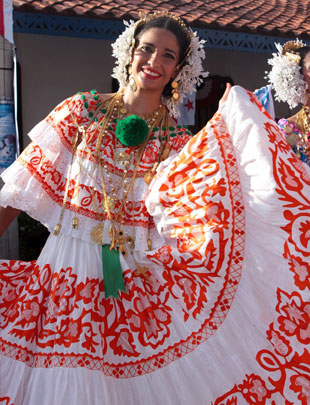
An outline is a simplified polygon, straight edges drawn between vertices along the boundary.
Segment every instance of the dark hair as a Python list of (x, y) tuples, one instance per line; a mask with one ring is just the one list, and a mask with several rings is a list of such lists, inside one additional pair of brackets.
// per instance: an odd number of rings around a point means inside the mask
[(299, 65), (301, 68), (301, 70), (304, 66), (304, 60), (307, 55), (310, 51), (310, 46), (305, 46), (298, 48), (295, 52), (295, 53), (299, 54), (301, 58), (299, 64)]
[[(178, 67), (181, 68), (186, 61), (185, 59), (191, 43), (190, 33), (187, 30), (185, 26), (183, 28), (178, 21), (172, 18), (168, 17), (157, 17), (159, 18), (152, 19), (144, 23), (139, 24), (136, 29), (134, 34), (135, 44), (135, 49), (139, 43), (139, 39), (143, 33), (147, 31), (152, 28), (160, 28), (165, 29), (169, 31), (174, 34), (179, 44), (180, 52), (178, 63)], [(164, 88), (163, 95), (169, 98), (172, 94), (171, 79)]]

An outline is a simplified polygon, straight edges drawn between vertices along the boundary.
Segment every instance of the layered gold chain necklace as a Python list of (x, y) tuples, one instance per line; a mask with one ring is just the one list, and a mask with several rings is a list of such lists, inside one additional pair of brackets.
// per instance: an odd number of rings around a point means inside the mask
[[(134, 249), (135, 243), (135, 239), (134, 235), (126, 235), (122, 228), (124, 224), (123, 213), (125, 204), (131, 191), (134, 192), (134, 185), (136, 178), (139, 165), (144, 153), (147, 142), (155, 127), (161, 128), (167, 119), (167, 112), (165, 107), (161, 105), (147, 118), (148, 132), (142, 144), (134, 149), (131, 155), (123, 152), (117, 153), (116, 148), (116, 142), (113, 154), (114, 158), (113, 171), (112, 176), (105, 170), (108, 179), (113, 177), (114, 183), (117, 176), (116, 171), (117, 160), (122, 165), (124, 165), (123, 174), (120, 179), (118, 187), (114, 185), (110, 194), (108, 194), (106, 182), (103, 169), (108, 167), (102, 166), (100, 154), (102, 139), (106, 135), (114, 120), (118, 120), (128, 112), (123, 106), (122, 93), (117, 93), (110, 101), (105, 116), (102, 121), (96, 144), (95, 152), (96, 162), (99, 168), (103, 195), (102, 207), (106, 214), (107, 219), (112, 223), (109, 230), (110, 246), (110, 250), (119, 248), (121, 254), (125, 256), (127, 252), (126, 243), (129, 243), (131, 249)], [(104, 224), (101, 222), (92, 228), (91, 237), (95, 243), (102, 244)], [(133, 163), (132, 175), (130, 180), (128, 180), (129, 166)], [(165, 148), (161, 148), (161, 154)], [(118, 209), (115, 209), (118, 202)]]
[[(149, 184), (156, 171), (156, 168), (161, 160), (167, 157), (170, 151), (169, 145), (168, 126), (168, 113), (165, 107), (161, 105), (151, 114), (145, 116), (145, 120), (147, 127), (147, 134), (141, 144), (132, 148), (132, 153), (128, 153), (123, 151), (117, 153), (117, 140), (115, 139), (113, 145), (113, 166), (111, 171), (106, 162), (102, 162), (101, 155), (102, 142), (104, 138), (113, 129), (115, 122), (119, 123), (127, 113), (123, 103), (123, 92), (119, 92), (105, 102), (106, 107), (106, 111), (103, 118), (97, 122), (96, 131), (98, 135), (96, 140), (95, 149), (95, 163), (99, 169), (100, 179), (103, 197), (100, 206), (106, 215), (106, 219), (111, 223), (109, 231), (110, 245), (110, 250), (115, 250), (119, 248), (121, 254), (125, 256), (127, 252), (126, 245), (128, 243), (132, 251), (135, 246), (135, 235), (125, 235), (122, 228), (124, 224), (123, 212), (125, 204), (131, 192), (133, 201), (134, 188), (134, 184), (137, 177), (138, 168), (142, 158), (148, 141), (154, 129), (158, 127), (160, 134), (163, 128), (166, 133), (166, 137), (160, 136), (161, 143), (157, 161), (153, 163), (153, 167), (145, 173), (144, 178), (145, 182)], [(73, 151), (71, 159), (59, 221), (54, 230), (54, 235), (58, 235), (60, 231), (69, 193), (69, 187), (71, 176), (74, 155), (81, 137), (85, 138), (87, 129), (80, 127), (77, 123), (77, 130), (73, 145)], [(93, 227), (90, 233), (91, 239), (99, 245), (103, 245), (103, 235), (104, 225), (102, 221)], [(96, 202), (95, 191), (93, 194), (93, 204), (98, 217), (100, 216)], [(74, 229), (78, 229), (78, 218), (74, 217), (72, 221), (72, 225)], [(117, 173), (117, 161), (124, 168)], [(132, 226), (134, 234), (134, 215), (132, 215)], [(89, 146), (85, 144), (82, 156)], [(151, 242), (148, 238), (148, 244), (150, 250)], [(116, 185), (116, 177), (119, 177), (119, 181)], [(107, 181), (109, 184), (109, 194), (107, 188)], [(132, 170), (128, 170), (132, 164), (133, 166)], [(131, 178), (128, 177), (131, 172)]]
[[(169, 131), (169, 117), (168, 112), (164, 106), (160, 105), (151, 115), (145, 116), (145, 120), (133, 115), (123, 118), (128, 113), (123, 104), (123, 93), (119, 92), (104, 102), (104, 110), (101, 102), (91, 122), (86, 127), (80, 126), (72, 114), (72, 119), (76, 124), (76, 132), (72, 146), (72, 154), (68, 170), (68, 174), (65, 185), (65, 190), (59, 220), (54, 229), (54, 236), (60, 233), (65, 210), (72, 204), (67, 199), (72, 193), (71, 186), (77, 182), (72, 180), (73, 164), (77, 164), (79, 168), (78, 178), (83, 171), (93, 182), (92, 193), (92, 203), (99, 223), (91, 228), (90, 235), (92, 241), (101, 246), (104, 287), (106, 299), (111, 296), (117, 298), (120, 291), (125, 291), (125, 289), (119, 256), (119, 252), (126, 257), (128, 246), (132, 252), (135, 247), (135, 224), (134, 207), (135, 201), (134, 194), (139, 165), (144, 154), (146, 146), (153, 132), (159, 131), (158, 137), (160, 144), (156, 159), (150, 169), (143, 174), (144, 180), (148, 185), (154, 175), (157, 167), (161, 160), (167, 158), (170, 152)], [(124, 232), (124, 207), (131, 192), (132, 218), (130, 236)], [(114, 131), (116, 125), (115, 138), (111, 140), (112, 158), (112, 165), (102, 155), (102, 149), (103, 139)], [(94, 173), (84, 170), (81, 157), (94, 161), (95, 166)], [(109, 226), (108, 235), (111, 243), (103, 243), (104, 233), (104, 220), (109, 220)], [(118, 132), (119, 124), (123, 124), (127, 117), (130, 122), (131, 132), (126, 133), (126, 125), (123, 126), (125, 130)], [(147, 245), (149, 250), (153, 249), (150, 235), (151, 221), (149, 216)], [(72, 229), (78, 229), (79, 224), (78, 217), (74, 216), (72, 220)], [(96, 167), (99, 172), (99, 181), (103, 193), (96, 191), (97, 174)], [(117, 152), (118, 141), (127, 147), (126, 151)], [(79, 193), (79, 180), (73, 193), (76, 199)], [(99, 110), (105, 113), (101, 120), (95, 119)], [(88, 133), (88, 129), (95, 121), (97, 125)], [(140, 138), (139, 130), (144, 127), (144, 135)], [(134, 139), (134, 144), (130, 144), (132, 135)], [(95, 141), (94, 152), (92, 146)], [(131, 124), (138, 123), (136, 127)], [(139, 145), (138, 140), (142, 140)]]
[(299, 138), (300, 145), (303, 149), (304, 154), (306, 155), (309, 160), (310, 156), (310, 138), (309, 140), (310, 134), (310, 107), (308, 106), (303, 106), (301, 110), (298, 112), (297, 117), (297, 123), (301, 131)]

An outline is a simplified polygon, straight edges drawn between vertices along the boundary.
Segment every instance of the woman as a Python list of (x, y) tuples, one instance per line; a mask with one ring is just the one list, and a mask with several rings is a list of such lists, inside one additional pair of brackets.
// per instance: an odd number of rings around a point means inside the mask
[(294, 41), (288, 41), (283, 46), (276, 44), (278, 50), (268, 62), (273, 67), (268, 74), (269, 81), (274, 88), (277, 100), (287, 102), (290, 108), (297, 107), (298, 104), (303, 104), (302, 108), (295, 114), (287, 119), (285, 118), (280, 119), (278, 123), (282, 131), (288, 142), (298, 157), (304, 162), (310, 165), (310, 47), (306, 45), (298, 39)]
[[(253, 95), (238, 86), (227, 92), (218, 112), (204, 130), (193, 137), (183, 128), (176, 128), (164, 105), (176, 116), (176, 102), (197, 83), (201, 74), (202, 42), (176, 17), (162, 13), (142, 17), (136, 24), (130, 23), (113, 48), (119, 62), (115, 72), (123, 90), (112, 96), (102, 96), (94, 92), (75, 96), (61, 104), (31, 133), (33, 143), (3, 177), (7, 184), (2, 192), (1, 203), (19, 209), (24, 205), (31, 214), (48, 226), (52, 233), (36, 262), (1, 261), (1, 361), (0, 398), (8, 404), (41, 404), (44, 395), (44, 404), (224, 404), (296, 403), (307, 400), (309, 324), (307, 273), (308, 241), (307, 236), (309, 176), (299, 168), (288, 176), (287, 156), (294, 157), (280, 135), (277, 127)], [(129, 113), (144, 117), (148, 125), (136, 117), (124, 118)]]

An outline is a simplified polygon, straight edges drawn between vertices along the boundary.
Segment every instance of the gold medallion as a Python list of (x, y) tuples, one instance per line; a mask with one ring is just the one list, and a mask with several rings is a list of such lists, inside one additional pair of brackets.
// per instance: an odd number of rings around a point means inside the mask
[(109, 196), (105, 196), (107, 197), (102, 201), (102, 207), (104, 211), (108, 213), (115, 208), (116, 199)]
[(287, 124), (284, 128), (284, 130), (287, 134), (291, 134), (293, 131), (292, 127), (291, 127), (288, 125)]
[(130, 154), (125, 152), (120, 152), (118, 153), (117, 153), (116, 157), (119, 163), (123, 164), (128, 163), (130, 158)]
[(144, 179), (145, 183), (149, 185), (151, 182), (154, 176), (154, 174), (150, 171), (149, 171), (144, 175)]
[(90, 235), (93, 242), (98, 244), (101, 245), (102, 245), (103, 231), (103, 224), (101, 223), (92, 228)]
[(292, 133), (286, 137), (286, 139), (290, 146), (295, 146), (299, 139), (299, 136), (297, 134), (293, 133)]

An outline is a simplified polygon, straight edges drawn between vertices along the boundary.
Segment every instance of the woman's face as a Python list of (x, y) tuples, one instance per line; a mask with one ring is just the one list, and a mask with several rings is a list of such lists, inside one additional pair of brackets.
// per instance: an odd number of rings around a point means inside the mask
[(308, 87), (307, 92), (310, 93), (310, 52), (308, 52), (304, 59), (303, 64), (302, 73), (308, 85)]
[(150, 29), (142, 33), (139, 39), (139, 43), (133, 53), (132, 62), (132, 74), (139, 89), (151, 90), (162, 93), (166, 85), (170, 79), (175, 77), (177, 73), (176, 69), (179, 60), (180, 50), (177, 39), (173, 33), (163, 28), (150, 28)]

